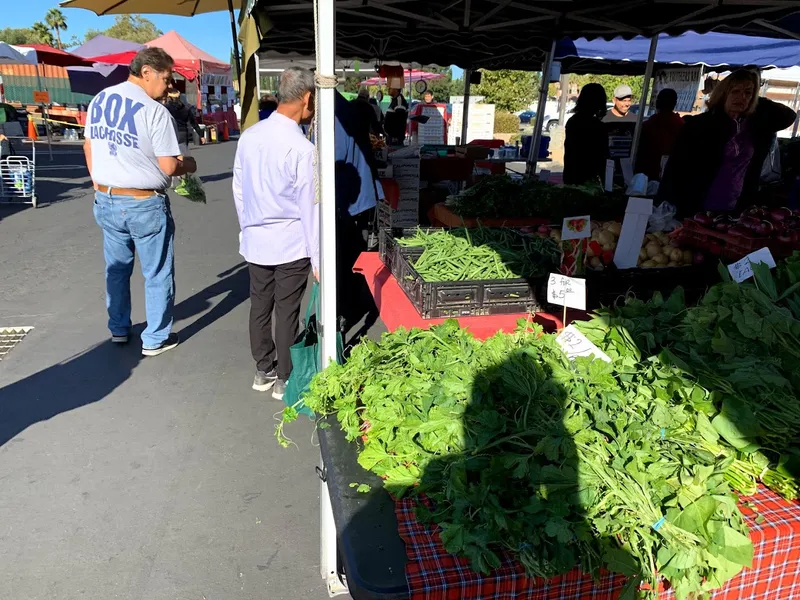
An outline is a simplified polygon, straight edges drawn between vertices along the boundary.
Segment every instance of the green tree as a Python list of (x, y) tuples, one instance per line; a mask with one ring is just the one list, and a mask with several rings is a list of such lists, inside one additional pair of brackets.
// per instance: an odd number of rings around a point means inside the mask
[(55, 45), (55, 40), (48, 26), (42, 22), (35, 22), (32, 27), (32, 31), (37, 43), (53, 46)]
[(633, 93), (633, 102), (638, 102), (641, 98), (643, 79), (642, 77), (632, 76), (604, 75), (587, 74), (583, 75), (570, 75), (571, 81), (576, 82), (579, 89), (588, 83), (599, 83), (605, 90), (608, 101), (612, 102), (613, 92), (616, 87), (623, 84), (630, 86)]
[(67, 30), (67, 24), (66, 19), (61, 11), (55, 7), (48, 10), (45, 16), (45, 24), (55, 32), (58, 48), (63, 50), (63, 46), (61, 41), (60, 32)]
[(107, 30), (89, 30), (86, 32), (85, 39), (87, 41), (99, 35), (104, 35), (118, 39), (144, 44), (162, 35), (162, 31), (156, 27), (155, 23), (146, 18), (136, 15), (117, 15), (114, 22)]
[(496, 105), (496, 110), (501, 111), (513, 112), (525, 109), (533, 102), (537, 95), (539, 77), (538, 73), (509, 70), (500, 70), (496, 71), (482, 70), (482, 80), (480, 85), (474, 87), (472, 93), (485, 97), (485, 103)]
[(14, 28), (9, 27), (0, 29), (0, 41), (2, 41), (12, 45), (37, 43), (38, 39), (31, 28)]
[[(443, 103), (449, 102), (450, 96), (457, 95), (463, 95), (463, 80), (454, 80), (451, 68), (447, 67), (427, 66), (423, 66), (421, 70), (444, 75), (442, 79), (427, 81), (428, 89), (433, 93), (435, 101)], [(415, 98), (419, 95), (415, 92)]]

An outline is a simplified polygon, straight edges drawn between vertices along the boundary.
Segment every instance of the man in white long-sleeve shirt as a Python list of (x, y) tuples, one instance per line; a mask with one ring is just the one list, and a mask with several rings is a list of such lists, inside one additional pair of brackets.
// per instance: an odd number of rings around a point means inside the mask
[[(280, 105), (271, 116), (246, 130), (239, 140), (233, 171), (233, 194), (241, 230), (240, 252), (249, 263), (251, 308), (249, 329), (252, 355), (256, 363), (256, 373), (252, 388), (258, 391), (273, 389), (273, 398), (282, 398), (292, 365), (289, 349), (297, 334), (300, 305), (311, 268), (317, 274), (319, 263), (319, 214), (315, 199), (314, 168), (314, 146), (304, 136), (299, 124), (310, 122), (313, 115), (315, 83), (312, 71), (291, 67), (282, 73), (279, 87)], [(274, 340), (272, 333), (272, 310), (276, 318)]]

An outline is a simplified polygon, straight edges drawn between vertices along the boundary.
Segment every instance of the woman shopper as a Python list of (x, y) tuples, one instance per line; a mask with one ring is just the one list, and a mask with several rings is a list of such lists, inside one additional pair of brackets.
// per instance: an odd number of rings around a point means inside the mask
[[(176, 131), (180, 149), (183, 156), (190, 156), (189, 149), (189, 144), (191, 137), (190, 128), (195, 131), (202, 143), (202, 132), (196, 120), (192, 108), (182, 101), (180, 92), (171, 85), (168, 89), (165, 104), (166, 107), (176, 123)], [(178, 178), (173, 178), (173, 185), (177, 194), (182, 195), (186, 193), (184, 187), (186, 176)]]
[(658, 195), (658, 201), (667, 201), (678, 207), (678, 214), (685, 215), (701, 210), (733, 211), (757, 200), (760, 173), (775, 133), (791, 125), (796, 117), (795, 112), (786, 106), (758, 96), (760, 78), (756, 72), (740, 68), (718, 83), (711, 93), (706, 113), (684, 118), (685, 124), (666, 167)]
[(582, 87), (576, 105), (575, 114), (567, 121), (565, 132), (563, 180), (565, 184), (581, 185), (588, 182), (599, 181), (604, 177), (609, 150), (607, 127), (602, 121), (606, 111), (606, 94), (604, 89), (599, 83), (589, 83)]

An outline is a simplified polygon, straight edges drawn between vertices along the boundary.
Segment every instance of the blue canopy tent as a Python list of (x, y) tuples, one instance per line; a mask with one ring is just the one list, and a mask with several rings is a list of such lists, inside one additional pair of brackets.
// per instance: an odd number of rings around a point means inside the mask
[[(654, 64), (661, 66), (676, 64), (721, 67), (756, 66), (760, 68), (796, 66), (800, 64), (800, 40), (769, 38), (711, 32), (703, 34), (688, 32), (677, 36), (659, 35)], [(626, 75), (641, 75), (648, 58), (650, 39), (640, 36), (627, 40), (619, 37), (609, 41), (598, 38), (591, 40), (581, 38), (574, 40), (565, 38), (556, 43), (555, 59), (562, 63), (561, 73), (596, 73)]]

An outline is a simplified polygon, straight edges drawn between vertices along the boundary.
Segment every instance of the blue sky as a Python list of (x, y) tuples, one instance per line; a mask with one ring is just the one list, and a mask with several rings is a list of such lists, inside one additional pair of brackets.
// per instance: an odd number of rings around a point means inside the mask
[[(155, 23), (164, 32), (174, 29), (189, 41), (224, 62), (228, 61), (232, 45), (228, 14), (224, 11), (195, 16), (191, 18), (160, 15), (143, 15)], [(38, 20), (43, 20), (48, 9), (58, 6), (58, 2), (53, 0), (27, 0), (17, 5), (18, 10), (3, 10), (1, 27), (28, 27)], [(67, 42), (74, 34), (82, 39), (87, 29), (106, 29), (115, 21), (113, 16), (99, 17), (89, 11), (81, 9), (62, 9), (67, 21), (68, 31), (62, 34), (62, 41)], [(13, 0), (1, 0), (4, 2)]]

